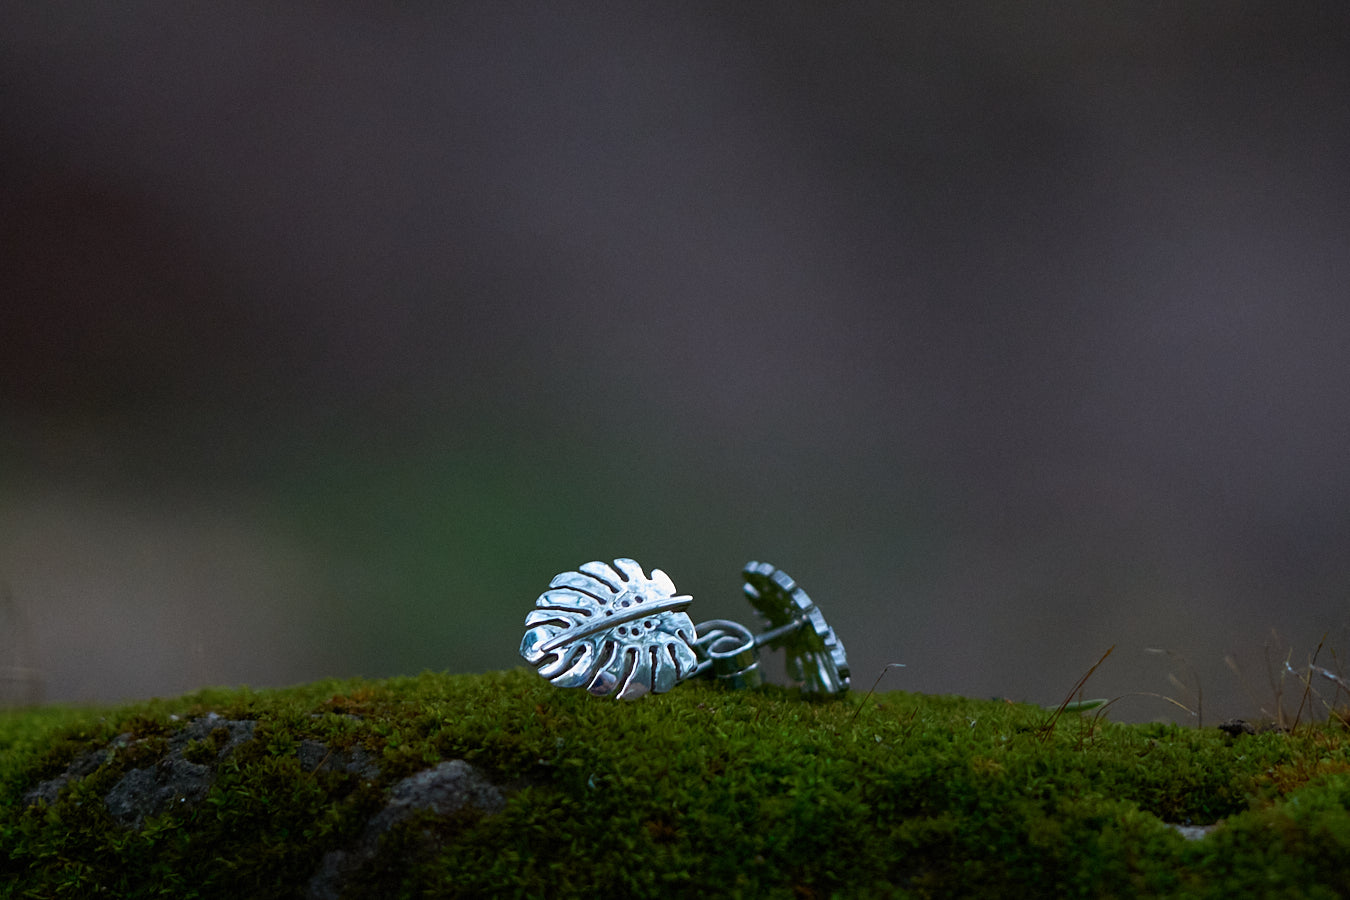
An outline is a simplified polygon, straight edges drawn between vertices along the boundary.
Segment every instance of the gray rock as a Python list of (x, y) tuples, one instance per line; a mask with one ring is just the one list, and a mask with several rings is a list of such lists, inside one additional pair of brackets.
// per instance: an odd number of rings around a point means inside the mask
[(252, 739), (257, 723), (252, 720), (228, 720), (211, 711), (205, 716), (194, 719), (170, 738), (169, 744), (171, 753), (181, 754), (189, 742), (208, 740), (218, 729), (226, 729), (228, 736), (217, 753), (217, 760), (222, 760), (228, 756), (241, 744)]
[(360, 746), (341, 751), (332, 751), (325, 742), (310, 740), (303, 740), (298, 751), (298, 756), (302, 769), (307, 772), (324, 771), (336, 771), (356, 776), (365, 780), (372, 780), (378, 777), (380, 771), (366, 750)]
[(318, 870), (308, 884), (307, 896), (313, 900), (339, 900), (343, 884), (375, 858), (380, 837), (401, 821), (419, 811), (428, 810), (438, 816), (448, 816), (472, 807), (490, 815), (504, 808), (505, 798), (500, 789), (489, 781), (475, 768), (463, 760), (450, 760), (404, 779), (392, 788), (388, 804), (370, 820), (359, 839), (350, 849), (331, 852), (325, 855)]
[(502, 792), (466, 761), (456, 759), (440, 763), (435, 768), (418, 773), (401, 781), (392, 789), (389, 804), (373, 819), (368, 827), (386, 831), (399, 821), (420, 810), (430, 810), (437, 815), (447, 816), (468, 807), (474, 807), (489, 813), (500, 811), (506, 802)]
[(209, 740), (219, 729), (228, 732), (216, 753), (216, 762), (226, 759), (240, 745), (253, 737), (257, 723), (251, 720), (228, 720), (213, 712), (193, 720), (169, 738), (169, 753), (156, 765), (130, 770), (105, 796), (105, 806), (116, 821), (125, 826), (139, 829), (147, 818), (163, 813), (175, 806), (189, 808), (204, 799), (214, 779), (214, 769), (208, 765), (191, 762), (184, 758), (184, 752), (191, 742)]
[[(228, 720), (214, 712), (193, 720), (169, 737), (167, 754), (154, 765), (137, 768), (127, 772), (104, 798), (105, 806), (116, 821), (125, 826), (139, 829), (147, 818), (166, 811), (175, 804), (189, 806), (204, 798), (214, 777), (213, 766), (191, 762), (183, 756), (192, 741), (221, 740), (215, 755), (215, 762), (223, 760), (242, 744), (253, 738), (256, 722), (249, 720)], [(131, 739), (130, 734), (122, 734), (113, 739), (108, 746), (85, 753), (71, 763), (61, 775), (41, 782), (24, 796), (25, 804), (54, 803), (63, 788), (113, 761), (117, 750), (142, 743)], [(227, 732), (224, 736), (216, 735), (221, 728)]]
[(86, 753), (70, 764), (62, 774), (54, 778), (43, 781), (24, 795), (23, 802), (26, 806), (41, 802), (49, 804), (54, 803), (61, 790), (68, 783), (92, 772), (112, 757), (112, 751), (108, 749), (101, 749)]
[(120, 825), (139, 829), (146, 818), (160, 814), (175, 805), (191, 806), (206, 796), (214, 775), (210, 767), (186, 761), (180, 757), (167, 757), (157, 765), (130, 770), (105, 796), (105, 807)]
[(55, 802), (61, 790), (69, 783), (84, 777), (112, 759), (115, 749), (127, 746), (131, 743), (130, 734), (120, 734), (107, 747), (87, 752), (75, 760), (57, 777), (43, 781), (24, 795), (23, 802), (26, 806), (41, 802), (48, 804)]

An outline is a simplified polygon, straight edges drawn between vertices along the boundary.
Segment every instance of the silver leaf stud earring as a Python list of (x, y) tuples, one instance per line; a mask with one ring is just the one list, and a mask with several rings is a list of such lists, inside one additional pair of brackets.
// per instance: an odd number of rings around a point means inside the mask
[(585, 687), (591, 694), (628, 699), (668, 691), (679, 682), (701, 674), (731, 688), (753, 688), (764, 681), (759, 666), (759, 647), (786, 650), (788, 674), (808, 693), (838, 697), (849, 689), (849, 670), (843, 646), (810, 598), (787, 574), (765, 563), (750, 562), (743, 570), (745, 595), (770, 627), (756, 636), (741, 623), (718, 619), (694, 625), (685, 611), (693, 598), (676, 594), (672, 579), (656, 568), (649, 578), (636, 561), (620, 557), (611, 565), (597, 560), (556, 576), (527, 617), (520, 654), (557, 687)]
[(662, 693), (695, 672), (699, 661), (694, 650), (695, 628), (685, 611), (693, 598), (675, 594), (675, 586), (664, 572), (654, 569), (649, 579), (636, 561), (620, 557), (611, 566), (597, 560), (555, 576), (526, 619), (527, 630), (521, 643), (520, 654), (558, 687), (586, 686), (590, 693), (602, 696), (617, 694), (618, 699), (635, 699), (648, 692)]

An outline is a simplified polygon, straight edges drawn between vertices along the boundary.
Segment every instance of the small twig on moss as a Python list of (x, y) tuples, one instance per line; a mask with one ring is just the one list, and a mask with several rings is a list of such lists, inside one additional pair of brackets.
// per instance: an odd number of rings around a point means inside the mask
[(855, 711), (849, 722), (850, 726), (853, 724), (861, 710), (865, 706), (868, 699), (870, 698), (884, 676), (890, 669), (898, 667), (905, 667), (905, 664), (899, 663), (888, 663), (882, 670), (872, 687), (864, 697)]
[[(1263, 651), (1267, 669), (1268, 681), (1275, 699), (1275, 717), (1278, 727), (1287, 731), (1286, 718), (1283, 706), (1283, 684), (1286, 670), (1289, 669), (1289, 658), (1292, 654), (1292, 649), (1286, 654), (1283, 667), (1272, 666), (1271, 659), (1271, 641), (1266, 641), (1263, 646)], [(1272, 629), (1272, 637), (1279, 642), (1279, 633)], [(1279, 672), (1278, 679), (1275, 672)]]
[[(1196, 728), (1203, 728), (1203, 688), (1201, 680), (1197, 672), (1183, 655), (1174, 651), (1163, 648), (1146, 648), (1144, 652), (1150, 654), (1164, 654), (1175, 661), (1179, 662), (1188, 672), (1195, 685), (1195, 709), (1191, 710), (1188, 706), (1172, 698), (1164, 696), (1162, 698), (1187, 711), (1197, 720)], [(1168, 672), (1168, 681), (1184, 695), (1191, 691), (1174, 673)]]
[(1253, 707), (1272, 720), (1277, 718), (1275, 714), (1266, 709), (1237, 661), (1236, 654), (1229, 653), (1224, 656), (1224, 663), (1237, 678)]
[(1114, 650), (1113, 644), (1099, 659), (1078, 681), (1051, 715), (1047, 721), (1039, 730), (1039, 735), (1043, 741), (1048, 741), (1058, 720), (1069, 706), (1076, 695), (1080, 695), (1083, 688), (1087, 682), (1100, 666)]
[(1193, 718), (1197, 718), (1197, 712), (1174, 698), (1157, 692), (1134, 692), (1129, 696), (1134, 696), (1149, 697), (1162, 700), (1175, 706), (1182, 710)]
[[(1311, 686), (1312, 672), (1327, 636), (1325, 633), (1317, 646), (1309, 662), (1309, 669), (1301, 679), (1304, 683), (1304, 689), (1294, 721), (1290, 728), (1291, 733), (1297, 729), (1303, 710), (1307, 704), (1312, 690)], [(1292, 668), (1286, 659), (1286, 668), (1297, 677), (1300, 677)]]
[(1334, 720), (1339, 722), (1343, 725), (1350, 725), (1350, 721), (1345, 713), (1336, 708), (1335, 702), (1339, 697), (1341, 691), (1350, 692), (1350, 682), (1325, 667), (1309, 664), (1309, 673), (1315, 673), (1331, 681), (1336, 685), (1337, 691), (1330, 703), (1315, 690), (1312, 691), (1329, 711), (1328, 721)]
[[(1327, 704), (1330, 712), (1330, 716), (1345, 725), (1350, 725), (1347, 715), (1336, 708), (1335, 703), (1343, 691), (1350, 695), (1350, 682), (1337, 673), (1320, 666), (1310, 665), (1310, 669), (1316, 672), (1334, 683), (1337, 687), (1337, 693), (1333, 697), (1333, 702)], [(1337, 659), (1333, 649), (1332, 653), (1333, 659)]]
[(1093, 742), (1108, 709), (1122, 697), (1118, 696), (1109, 700), (1103, 700), (1083, 701), (1082, 710), (1095, 710), (1089, 720), (1084, 730), (1080, 731), (1079, 744), (1079, 749), (1082, 750), (1084, 746), (1084, 736), (1086, 735), (1087, 743)]

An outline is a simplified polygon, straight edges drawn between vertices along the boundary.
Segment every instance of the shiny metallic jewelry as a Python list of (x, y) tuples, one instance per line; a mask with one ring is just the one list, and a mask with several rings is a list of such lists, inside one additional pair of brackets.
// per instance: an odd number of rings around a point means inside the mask
[(674, 585), (664, 572), (655, 569), (649, 579), (636, 561), (620, 558), (612, 566), (596, 560), (554, 577), (527, 617), (520, 653), (546, 678), (559, 687), (586, 687), (590, 693), (603, 696), (615, 694), (621, 699), (635, 699), (650, 691), (662, 693), (697, 670), (695, 626), (684, 611), (693, 599), (686, 595), (676, 595)]
[(804, 692), (841, 696), (850, 687), (850, 672), (844, 647), (815, 604), (787, 573), (766, 563), (750, 562), (743, 568), (744, 594), (772, 629), (758, 637), (757, 642), (786, 650), (788, 676), (801, 684)]
[(620, 557), (611, 564), (594, 561), (555, 576), (527, 617), (520, 654), (558, 687), (585, 687), (591, 694), (634, 700), (649, 692), (661, 693), (696, 675), (710, 677), (731, 688), (749, 688), (764, 682), (759, 666), (759, 647), (786, 650), (788, 674), (810, 693), (837, 696), (849, 690), (849, 670), (843, 645), (809, 597), (787, 574), (765, 563), (750, 562), (743, 570), (745, 594), (769, 628), (757, 635), (741, 624), (727, 620), (712, 620), (694, 625), (685, 611), (693, 598), (677, 594), (669, 576), (654, 568), (649, 578), (636, 561)]

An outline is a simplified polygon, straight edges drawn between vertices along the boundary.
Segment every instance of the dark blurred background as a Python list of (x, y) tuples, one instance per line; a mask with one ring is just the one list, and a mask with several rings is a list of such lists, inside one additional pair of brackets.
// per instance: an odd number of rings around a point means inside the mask
[[(73, 702), (165, 695), (215, 683), (285, 684), (319, 677), (511, 668), (528, 611), (553, 574), (592, 559), (633, 556), (695, 596), (694, 618), (752, 618), (738, 591), (741, 564), (759, 558), (784, 567), (814, 596), (847, 645), (859, 689), (897, 660), (883, 687), (1055, 703), (1112, 644), (1086, 694), (1159, 693), (1193, 706), (1197, 678), (1208, 722), (1272, 703), (1266, 664), (1302, 666), (1325, 634), (1320, 665), (1350, 651), (1350, 10), (1345, 4), (756, 2), (752, 3), (0, 4), (0, 585), (0, 648), (9, 694)], [(1112, 711), (1119, 719), (1190, 718), (1160, 697), (1126, 696)]]

